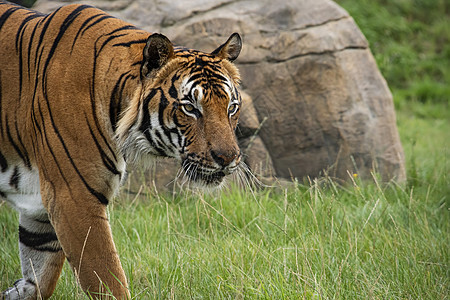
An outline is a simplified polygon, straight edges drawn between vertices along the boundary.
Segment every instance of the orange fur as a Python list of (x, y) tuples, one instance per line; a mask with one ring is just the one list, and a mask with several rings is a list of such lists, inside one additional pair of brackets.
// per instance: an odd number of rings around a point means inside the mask
[[(161, 155), (151, 147), (161, 147), (169, 155), (183, 160), (190, 159), (189, 164), (206, 164), (205, 168), (221, 170), (219, 175), (195, 174), (198, 178), (211, 182), (220, 181), (222, 176), (232, 172), (230, 165), (235, 169), (241, 158), (234, 133), (239, 111), (229, 113), (230, 94), (236, 98), (234, 104), (239, 104), (240, 98), (234, 86), (239, 82), (239, 73), (228, 59), (237, 57), (235, 44), (236, 36), (214, 55), (179, 48), (148, 75), (143, 74), (143, 52), (152, 39), (159, 43), (148, 48), (163, 46), (172, 50), (172, 45), (164, 39), (140, 30), (93, 7), (76, 5), (65, 6), (50, 15), (41, 15), (24, 8), (0, 0), (0, 196), (18, 208), (21, 202), (14, 197), (27, 190), (24, 177), (39, 175), (39, 189), (29, 197), (40, 195), (42, 204), (33, 202), (36, 208), (32, 211), (19, 210), (24, 219), (44, 224), (46, 237), (50, 239), (56, 235), (51, 244), (26, 238), (31, 234), (44, 234), (25, 228), (22, 235), (25, 251), (37, 251), (45, 246), (48, 251), (36, 282), (44, 298), (51, 297), (66, 256), (83, 289), (94, 297), (105, 298), (103, 284), (119, 299), (129, 298), (126, 279), (114, 244), (106, 212), (106, 205), (116, 192), (125, 173), (126, 165), (147, 154)], [(187, 77), (202, 72), (217, 72), (219, 77), (206, 77), (197, 83), (202, 86), (203, 100), (194, 103), (203, 113), (201, 117), (191, 116), (180, 96)], [(168, 134), (175, 142), (158, 141), (156, 146), (146, 138), (142, 123), (154, 122), (159, 112), (165, 132), (170, 128), (173, 135), (184, 133), (182, 138), (190, 142), (175, 149), (176, 138)], [(221, 82), (223, 77), (231, 82), (230, 91), (203, 88), (212, 82)], [(150, 57), (149, 69), (160, 61)], [(171, 97), (178, 88), (179, 99)], [(198, 69), (195, 64), (200, 60), (203, 67)], [(161, 101), (167, 101), (163, 111)], [(43, 206), (45, 213), (40, 212), (39, 205)], [(233, 50), (233, 57), (226, 53)], [(154, 117), (145, 119), (146, 114)]]

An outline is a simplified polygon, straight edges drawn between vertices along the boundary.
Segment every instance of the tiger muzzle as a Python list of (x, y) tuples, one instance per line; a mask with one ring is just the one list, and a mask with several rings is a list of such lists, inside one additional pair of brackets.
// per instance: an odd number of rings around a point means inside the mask
[[(241, 154), (239, 150), (222, 151), (210, 150), (210, 158), (202, 159), (195, 155), (190, 155), (182, 164), (185, 172), (190, 181), (203, 183), (208, 186), (216, 186), (220, 184), (226, 176), (232, 174), (239, 166), (241, 159)], [(205, 160), (210, 162), (208, 164), (204, 164)]]
[(224, 169), (231, 165), (232, 165), (232, 163), (238, 164), (240, 160), (240, 153), (237, 151), (227, 151), (229, 152), (223, 151), (224, 152), (211, 150), (210, 152), (211, 156), (216, 163), (221, 167)]

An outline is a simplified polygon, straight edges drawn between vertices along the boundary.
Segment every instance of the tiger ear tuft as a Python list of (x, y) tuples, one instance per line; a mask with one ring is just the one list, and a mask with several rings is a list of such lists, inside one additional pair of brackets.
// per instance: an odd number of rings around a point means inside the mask
[(232, 62), (233, 61), (238, 57), (242, 48), (242, 41), (240, 35), (237, 33), (233, 33), (228, 39), (225, 43), (220, 46), (215, 50), (211, 53), (223, 59), (226, 59)]
[(165, 36), (158, 33), (156, 33), (149, 36), (143, 51), (143, 63), (141, 67), (141, 75), (144, 77), (148, 76), (152, 71), (160, 69), (163, 66), (174, 56), (174, 52), (173, 45), (169, 39)]

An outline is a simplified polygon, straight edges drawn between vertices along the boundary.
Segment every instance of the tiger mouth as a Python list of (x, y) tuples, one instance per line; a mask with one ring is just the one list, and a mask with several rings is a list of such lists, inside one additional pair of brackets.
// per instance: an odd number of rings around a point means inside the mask
[(184, 173), (184, 177), (191, 182), (196, 183), (207, 186), (217, 186), (221, 184), (223, 180), (226, 175), (231, 174), (227, 170), (215, 169), (213, 167), (205, 166), (196, 162), (188, 160), (184, 160), (182, 164), (182, 169)]
[(212, 173), (204, 173), (200, 171), (194, 171), (189, 174), (189, 179), (193, 182), (202, 183), (206, 185), (215, 186), (220, 184), (223, 180), (226, 175), (224, 172), (220, 171)]

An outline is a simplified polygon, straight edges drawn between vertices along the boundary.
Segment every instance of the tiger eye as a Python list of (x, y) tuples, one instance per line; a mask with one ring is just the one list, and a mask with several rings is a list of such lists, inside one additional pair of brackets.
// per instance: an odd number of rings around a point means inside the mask
[(237, 104), (233, 104), (229, 106), (228, 111), (230, 114), (234, 113), (238, 110), (238, 106)]
[(187, 112), (191, 112), (195, 110), (193, 109), (195, 109), (193, 105), (189, 104), (186, 104), (185, 106), (184, 104), (184, 108)]

